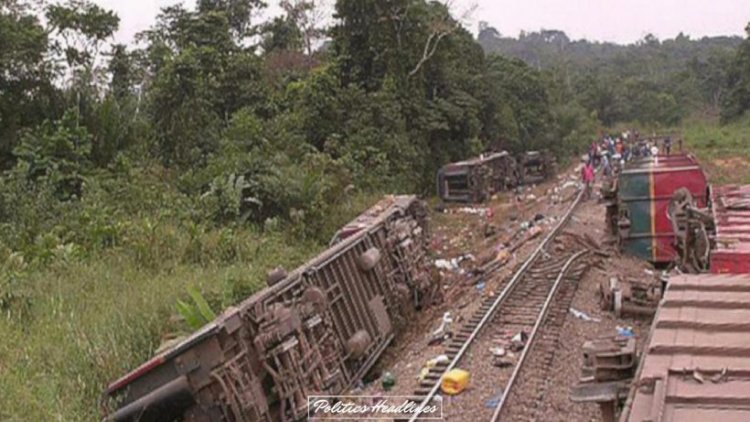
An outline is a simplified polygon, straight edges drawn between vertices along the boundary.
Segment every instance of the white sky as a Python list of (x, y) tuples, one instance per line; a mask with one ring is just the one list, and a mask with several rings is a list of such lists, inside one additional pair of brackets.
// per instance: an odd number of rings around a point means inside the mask
[[(460, 15), (472, 5), (478, 6), (465, 24), (475, 33), (478, 21), (486, 21), (504, 35), (517, 36), (521, 30), (558, 29), (563, 30), (573, 39), (586, 38), (590, 40), (631, 43), (651, 32), (661, 39), (674, 37), (681, 31), (695, 38), (705, 35), (745, 35), (744, 29), (750, 20), (750, 0), (452, 0), (454, 15)], [(121, 19), (120, 29), (116, 37), (117, 42), (130, 42), (134, 34), (149, 27), (161, 7), (181, 2), (192, 7), (195, 0), (92, 0), (102, 6), (116, 11)], [(278, 14), (278, 0), (267, 0), (271, 7), (267, 15)], [(336, 0), (328, 0), (329, 5)]]

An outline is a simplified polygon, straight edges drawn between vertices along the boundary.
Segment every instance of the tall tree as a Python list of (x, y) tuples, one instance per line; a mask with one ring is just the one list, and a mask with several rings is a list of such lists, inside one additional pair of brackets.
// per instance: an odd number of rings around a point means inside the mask
[(728, 93), (723, 104), (722, 111), (722, 119), (726, 121), (734, 119), (740, 116), (750, 108), (750, 23), (746, 28), (747, 38), (738, 49), (735, 57), (729, 69), (727, 81)]
[(0, 3), (0, 163), (4, 168), (13, 160), (11, 152), (18, 142), (18, 133), (22, 128), (33, 126), (48, 118), (55, 118), (59, 110), (58, 91), (52, 83), (57, 70), (53, 63), (47, 60), (46, 56), (49, 45), (48, 33), (37, 17), (26, 3), (13, 0), (5, 0)]
[[(148, 42), (146, 53), (153, 76), (148, 93), (151, 117), (156, 131), (160, 155), (164, 161), (182, 163), (199, 162), (216, 148), (222, 127), (228, 122), (234, 112), (245, 106), (261, 108), (266, 94), (260, 80), (260, 58), (237, 35), (238, 27), (246, 28), (254, 6), (262, 3), (252, 1), (238, 2), (225, 2), (209, 1), (200, 3), (197, 11), (189, 11), (177, 5), (162, 10), (155, 26), (139, 37)], [(242, 9), (240, 13), (232, 5)]]

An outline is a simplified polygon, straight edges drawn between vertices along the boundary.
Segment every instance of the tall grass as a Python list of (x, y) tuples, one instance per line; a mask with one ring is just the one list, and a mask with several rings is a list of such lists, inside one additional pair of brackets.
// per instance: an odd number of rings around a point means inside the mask
[(683, 131), (688, 149), (697, 156), (706, 169), (713, 183), (750, 183), (750, 114), (742, 119), (730, 124), (722, 125), (715, 121), (693, 120), (685, 123)]

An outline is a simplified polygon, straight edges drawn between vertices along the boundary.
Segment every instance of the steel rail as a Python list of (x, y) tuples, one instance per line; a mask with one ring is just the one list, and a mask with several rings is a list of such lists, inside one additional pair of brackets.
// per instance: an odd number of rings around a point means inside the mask
[(551, 305), (563, 279), (574, 261), (590, 251), (584, 249), (571, 256), (560, 271), (551, 290), (546, 299), (540, 312), (540, 315), (532, 329), (523, 351), (518, 360), (511, 376), (507, 382), (502, 395), (491, 419), (492, 422), (497, 421), (507, 402), (507, 398), (516, 381), (528, 355), (533, 348), (538, 333), (540, 328), (546, 319)]
[[(562, 229), (567, 223), (583, 196), (585, 189), (580, 189), (577, 196), (560, 221), (555, 227), (544, 239), (531, 255), (514, 275), (497, 298), (455, 356), (443, 372), (443, 373), (432, 388), (416, 409), (424, 409), (435, 396), (440, 388), (445, 374), (455, 368), (464, 355), (486, 324), (494, 315), (501, 303), (505, 301), (510, 294), (517, 286), (533, 262), (539, 257), (546, 247)], [(419, 418), (420, 412), (417, 411), (408, 421), (413, 422)]]

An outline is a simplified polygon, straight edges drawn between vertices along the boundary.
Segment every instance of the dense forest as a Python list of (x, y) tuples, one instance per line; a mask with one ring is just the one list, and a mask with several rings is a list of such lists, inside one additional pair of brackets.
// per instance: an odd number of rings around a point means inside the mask
[(112, 43), (119, 16), (86, 0), (54, 2), (3, 0), (0, 4), (0, 307), (0, 419), (96, 419), (96, 399), (105, 384), (150, 356), (160, 343), (202, 322), (193, 308), (221, 310), (261, 287), (266, 270), (280, 264), (292, 267), (319, 251), (337, 227), (383, 193), (411, 192), (432, 195), (434, 175), (440, 165), (491, 149), (549, 148), (563, 158), (577, 153), (606, 127), (618, 124), (670, 125), (696, 113), (735, 121), (750, 107), (750, 40), (723, 38), (657, 40), (650, 36), (632, 47), (571, 40), (558, 31), (523, 34), (519, 39), (506, 38), (485, 24), (477, 41), (443, 3), (421, 0), (337, 0), (331, 25), (323, 26), (325, 12), (312, 0), (282, 0), (282, 15), (259, 21), (263, 0), (197, 0), (196, 4), (167, 6), (132, 46)]
[(725, 109), (725, 117), (730, 119), (741, 112), (730, 110), (735, 99), (730, 91), (732, 84), (728, 79), (736, 60), (737, 49), (742, 43), (741, 37), (705, 37), (695, 40), (681, 33), (674, 39), (659, 40), (651, 34), (634, 44), (626, 45), (570, 39), (563, 31), (547, 30), (519, 34), (518, 38), (502, 36), (497, 30), (486, 23), (481, 23), (478, 40), (487, 53), (519, 58), (535, 68), (550, 72), (582, 106), (595, 112), (601, 123), (610, 126), (620, 122), (638, 122), (642, 124), (672, 125), (693, 114), (711, 116), (718, 115)]

